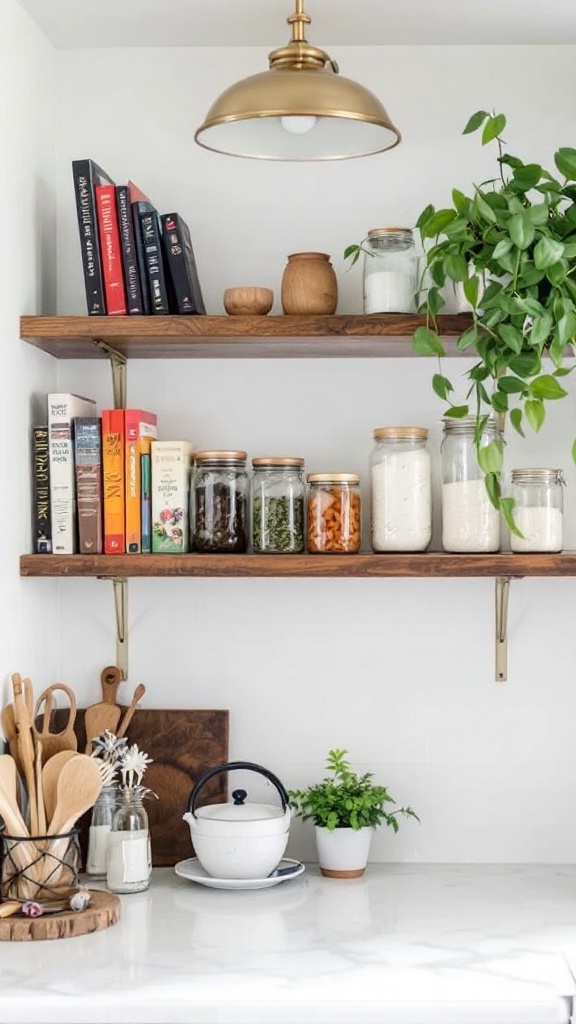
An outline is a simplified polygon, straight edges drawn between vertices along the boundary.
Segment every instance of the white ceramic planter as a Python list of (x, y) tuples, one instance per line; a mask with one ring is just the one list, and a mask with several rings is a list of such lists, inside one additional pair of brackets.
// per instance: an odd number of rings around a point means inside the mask
[(315, 831), (320, 871), (324, 876), (338, 878), (349, 878), (360, 877), (364, 872), (367, 864), (373, 832), (373, 827), (366, 827), (356, 830), (349, 828), (337, 828), (331, 831), (323, 827), (315, 826)]

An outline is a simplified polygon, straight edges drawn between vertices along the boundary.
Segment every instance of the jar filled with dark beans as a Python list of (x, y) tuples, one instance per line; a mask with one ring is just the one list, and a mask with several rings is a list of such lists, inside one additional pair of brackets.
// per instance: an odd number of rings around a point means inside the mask
[(192, 545), (194, 551), (206, 553), (244, 553), (247, 549), (247, 509), (248, 477), (246, 469), (246, 451), (202, 451), (196, 454), (191, 495)]
[(252, 500), (252, 544), (255, 553), (302, 553), (304, 548), (305, 483), (303, 477), (304, 459), (297, 457), (262, 457), (253, 459)]

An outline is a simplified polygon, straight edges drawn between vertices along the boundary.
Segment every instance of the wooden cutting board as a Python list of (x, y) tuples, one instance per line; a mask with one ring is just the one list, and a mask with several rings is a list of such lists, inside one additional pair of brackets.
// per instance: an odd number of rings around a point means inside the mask
[(90, 890), (91, 902), (87, 909), (79, 912), (67, 911), (55, 914), (46, 913), (38, 918), (30, 918), (19, 916), (10, 917), (0, 920), (0, 941), (28, 941), (66, 938), (87, 934), (105, 929), (117, 922), (121, 915), (121, 902), (118, 896), (106, 891)]
[[(130, 744), (135, 743), (153, 759), (144, 777), (145, 784), (157, 794), (158, 799), (146, 799), (145, 806), (149, 817), (153, 867), (174, 866), (178, 861), (194, 856), (189, 827), (181, 818), (187, 808), (188, 798), (196, 781), (208, 770), (228, 761), (229, 725), (229, 714), (227, 710), (156, 709), (138, 708), (128, 728), (127, 738)], [(210, 780), (202, 790), (200, 804), (225, 802), (227, 798), (227, 774), (223, 773)], [(79, 709), (74, 727), (78, 738), (78, 749), (83, 751), (85, 742), (84, 717), (83, 709)], [(81, 845), (85, 864), (90, 813), (81, 822)], [(58, 718), (54, 725), (58, 729)]]

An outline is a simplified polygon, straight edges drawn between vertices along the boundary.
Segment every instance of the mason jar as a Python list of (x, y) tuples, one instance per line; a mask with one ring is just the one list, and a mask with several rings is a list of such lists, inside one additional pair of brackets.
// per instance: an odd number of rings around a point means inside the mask
[(107, 887), (111, 892), (126, 893), (142, 891), (149, 887), (151, 878), (151, 850), (148, 817), (142, 801), (142, 787), (125, 786), (119, 790), (109, 838), (109, 844), (107, 870)]
[(255, 553), (300, 553), (304, 551), (305, 482), (303, 477), (304, 459), (299, 457), (259, 457), (252, 459), (253, 474), (252, 481), (252, 545)]
[(202, 451), (196, 453), (191, 494), (192, 547), (194, 551), (208, 553), (246, 553), (248, 535), (247, 516), (248, 476), (246, 468), (246, 451)]
[(366, 314), (383, 312), (412, 313), (416, 312), (416, 294), (418, 287), (418, 263), (412, 229), (407, 228), (390, 227), (369, 230), (364, 247), (363, 278), (364, 300), (364, 310)]
[(408, 427), (378, 427), (372, 432), (376, 443), (370, 459), (371, 477), (371, 544), (375, 552), (397, 551), (401, 552), (424, 551), (430, 543), (432, 530), (431, 487), (431, 460), (427, 448), (428, 428)]
[[(451, 552), (494, 552), (500, 549), (500, 514), (491, 502), (485, 485), (484, 474), (478, 465), (475, 445), (476, 417), (471, 416), (460, 419), (445, 418), (444, 423), (444, 435), (441, 447), (442, 477), (442, 542), (444, 550)], [(480, 436), (480, 446), (483, 447), (501, 436), (495, 421), (489, 417)]]
[(512, 469), (511, 476), (511, 495), (514, 501), (513, 519), (523, 536), (510, 532), (510, 547), (513, 552), (558, 552), (562, 550), (563, 542), (563, 486), (565, 482), (561, 469), (532, 468)]
[(360, 550), (361, 540), (361, 500), (359, 487), (360, 475), (347, 473), (315, 473), (308, 475), (307, 524), (307, 545), (309, 553), (356, 553)]
[(117, 786), (113, 785), (103, 787), (92, 810), (89, 832), (86, 866), (86, 873), (93, 877), (106, 877), (108, 859), (109, 837), (116, 807), (117, 791)]

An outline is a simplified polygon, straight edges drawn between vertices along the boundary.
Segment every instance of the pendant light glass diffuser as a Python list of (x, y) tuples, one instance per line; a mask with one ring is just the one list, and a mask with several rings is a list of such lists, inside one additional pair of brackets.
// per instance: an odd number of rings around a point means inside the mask
[(204, 122), (195, 132), (195, 141), (204, 148), (229, 155), (272, 160), (335, 160), (375, 154), (396, 146), (401, 137), (380, 101), (366, 88), (340, 75), (337, 66), (323, 50), (310, 46), (304, 37), (304, 27), (311, 19), (303, 12), (303, 0), (296, 0), (296, 11), (287, 20), (292, 27), (293, 39), (284, 47), (272, 51), (269, 56), (269, 70), (239, 81), (223, 92), (210, 108)]

